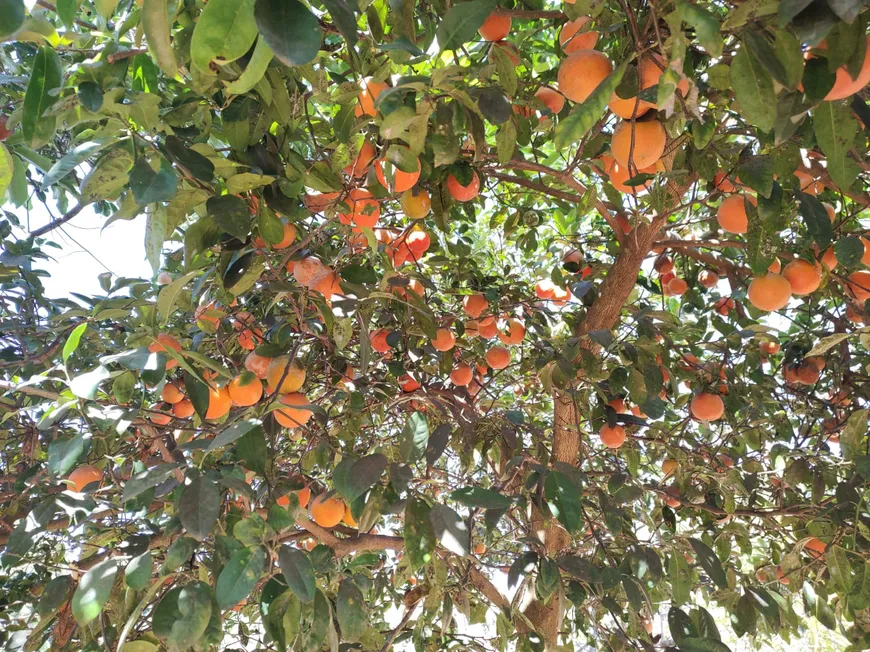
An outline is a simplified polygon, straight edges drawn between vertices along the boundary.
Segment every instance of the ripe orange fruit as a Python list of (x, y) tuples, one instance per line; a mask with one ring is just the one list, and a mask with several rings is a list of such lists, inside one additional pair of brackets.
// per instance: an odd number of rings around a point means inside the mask
[[(853, 95), (863, 89), (870, 81), (870, 54), (866, 54), (857, 78), (853, 79), (849, 73), (845, 64), (836, 70), (836, 74), (834, 86), (825, 97), (825, 101), (832, 101), (842, 99)], [(823, 49), (827, 46), (823, 43), (816, 48)], [(870, 37), (867, 37), (868, 47), (870, 45)], [(868, 50), (870, 53), (870, 46)]]
[(303, 394), (296, 392), (283, 394), (278, 401), (283, 405), (295, 407), (288, 407), (275, 410), (273, 414), (277, 422), (281, 425), (288, 428), (296, 428), (308, 422), (312, 415), (311, 411), (307, 409), (303, 409), (295, 406), (305, 406), (311, 403), (309, 399)]
[[(297, 233), (296, 227), (292, 224), (288, 223), (283, 223), (283, 236), (280, 242), (276, 244), (269, 244), (270, 247), (277, 250), (287, 248), (295, 241)], [(259, 238), (257, 239), (263, 241)]]
[(599, 435), (602, 443), (605, 447), (612, 449), (618, 449), (624, 444), (626, 437), (625, 427), (618, 425), (612, 427), (606, 424), (601, 428)]
[(824, 190), (825, 186), (822, 182), (814, 178), (810, 173), (803, 170), (796, 170), (793, 174), (799, 181), (801, 192), (815, 196)]
[(168, 352), (169, 349), (180, 352), (182, 349), (181, 345), (176, 338), (171, 335), (164, 333), (156, 335), (156, 341), (150, 344), (148, 348), (149, 352), (156, 353), (162, 352), (166, 354), (167, 358), (165, 369), (168, 371), (176, 367), (178, 363)]
[(311, 501), (310, 510), (311, 516), (315, 523), (323, 527), (333, 527), (339, 523), (344, 517), (345, 513), (345, 502), (336, 494), (327, 494), (319, 494)]
[(510, 364), (510, 354), (509, 350), (503, 347), (496, 346), (489, 349), (486, 354), (485, 358), (488, 365), (494, 369), (504, 369)]
[(759, 348), (762, 353), (766, 355), (775, 355), (781, 350), (781, 346), (779, 342), (770, 340), (766, 340), (759, 343)]
[(812, 537), (804, 543), (804, 548), (812, 557), (819, 558), (826, 552), (826, 544), (816, 537)]
[(821, 266), (817, 263), (811, 263), (803, 259), (797, 259), (788, 263), (781, 274), (787, 279), (791, 286), (791, 292), (795, 295), (801, 296), (810, 294), (818, 288), (822, 280), (821, 271)]
[(662, 274), (666, 274), (674, 270), (674, 264), (672, 260), (665, 255), (660, 255), (654, 262), (653, 268), (657, 273)]
[(821, 374), (821, 369), (816, 366), (812, 363), (804, 360), (801, 364), (797, 365), (796, 372), (798, 382), (809, 385), (812, 385), (818, 382)]
[(208, 315), (204, 313), (218, 310), (215, 302), (214, 301), (198, 305), (194, 313), (194, 319), (201, 330), (207, 330), (206, 323), (212, 327), (212, 331), (218, 327), (222, 318), (214, 315)]
[(408, 248), (415, 258), (419, 258), (427, 251), (431, 244), (431, 237), (417, 226), (407, 237), (406, 242)]
[(481, 555), (485, 553), (487, 549), (486, 545), (482, 542), (476, 542), (473, 547), (473, 553), (477, 555)]
[(431, 209), (431, 199), (429, 195), (426, 191), (419, 188), (413, 188), (404, 191), (400, 198), (400, 203), (403, 213), (408, 219), (417, 220), (425, 218), (429, 213)]
[(239, 345), (244, 349), (250, 351), (254, 350), (259, 345), (263, 343), (262, 330), (258, 328), (252, 329), (245, 329), (239, 333), (238, 338)]
[(716, 312), (723, 316), (727, 316), (730, 310), (734, 308), (736, 304), (734, 300), (730, 298), (723, 297), (718, 300), (714, 303), (714, 308)]
[(870, 296), (870, 271), (864, 270), (860, 270), (848, 275), (846, 285), (849, 293), (861, 306)]
[(482, 313), (489, 308), (488, 302), (484, 295), (479, 293), (468, 295), (463, 299), (463, 309), (469, 316), (475, 319), (479, 318)]
[(357, 529), (359, 527), (358, 522), (354, 519), (349, 505), (345, 505), (345, 510), (343, 518), (343, 523), (349, 527)]
[(675, 459), (668, 458), (662, 461), (662, 471), (665, 476), (669, 476), (675, 472), (679, 465), (679, 463)]
[(228, 385), (228, 393), (233, 404), (237, 406), (247, 407), (255, 404), (262, 398), (263, 392), (263, 388), (261, 382), (250, 372), (246, 372), (233, 378)]
[(498, 333), (499, 340), (504, 344), (508, 345), (519, 344), (523, 339), (526, 333), (526, 329), (523, 323), (516, 319), (509, 319), (507, 322), (507, 330)]
[(246, 356), (244, 364), (245, 368), (252, 373), (259, 379), (266, 379), (268, 366), (271, 362), (272, 358), (259, 355), (256, 352), (252, 351)]
[(505, 53), (514, 66), (518, 66), (520, 62), (520, 57), (518, 48), (514, 44), (504, 40), (500, 40), (492, 43), (492, 46), (487, 56), (487, 61), (490, 63), (494, 63), (495, 58), (493, 53), (497, 50)]
[(390, 87), (384, 82), (376, 81), (371, 78), (365, 78), (361, 84), (363, 90), (358, 96), (358, 102), (354, 109), (355, 117), (361, 117), (362, 115), (375, 116), (377, 113), (375, 103), (380, 94)]
[(834, 223), (836, 216), (836, 211), (835, 207), (831, 204), (824, 201), (822, 204), (829, 216), (831, 223)]
[(679, 296), (685, 293), (688, 289), (688, 284), (684, 279), (676, 277), (670, 280), (667, 285), (667, 294), (671, 296)]
[(438, 351), (449, 351), (454, 347), (456, 339), (455, 335), (447, 328), (439, 328), (436, 333), (436, 337), (432, 341), (433, 347)]
[(781, 566), (776, 566), (775, 571), (777, 579), (784, 585), (788, 585), (791, 581), (786, 576)]
[(742, 234), (747, 232), (748, 226), (748, 219), (744, 199), (753, 205), (757, 203), (754, 197), (748, 195), (734, 194), (724, 198), (717, 211), (717, 220), (721, 228), (727, 233)]
[(413, 172), (404, 172), (392, 164), (387, 162), (382, 159), (377, 159), (374, 163), (375, 174), (377, 179), (381, 185), (392, 193), (402, 193), (412, 188), (417, 182), (420, 176), (421, 170), (419, 159), (417, 159), (417, 169)]
[(611, 61), (601, 52), (590, 49), (583, 49), (571, 54), (560, 62), (557, 77), (558, 88), (563, 95), (574, 102), (584, 102), (598, 86), (603, 81), (610, 75), (613, 69)]
[(769, 273), (764, 276), (755, 277), (749, 285), (747, 297), (752, 305), (759, 310), (769, 312), (778, 310), (786, 306), (791, 296), (791, 286), (786, 278), (778, 274)]
[(644, 100), (638, 100), (636, 96), (628, 98), (620, 98), (614, 91), (608, 103), (608, 108), (617, 116), (625, 120), (629, 120), (633, 117), (638, 118), (646, 114), (651, 109), (656, 105)]
[(781, 262), (779, 258), (775, 258), (773, 262), (768, 266), (768, 271), (775, 274), (779, 274), (782, 268)]
[(375, 147), (369, 141), (364, 141), (360, 147), (359, 151), (351, 164), (344, 168), (343, 172), (350, 177), (360, 177), (365, 175), (375, 158), (377, 154)]
[(473, 200), (478, 196), (480, 188), (480, 180), (477, 173), (473, 173), (470, 182), (464, 186), (457, 180), (455, 176), (451, 173), (447, 179), (447, 188), (449, 193), (456, 201), (465, 202)]
[(537, 98), (549, 109), (550, 113), (554, 115), (560, 113), (564, 107), (565, 101), (564, 96), (557, 91), (547, 87), (540, 87), (535, 93), (535, 97)]
[(861, 260), (861, 263), (866, 266), (870, 266), (870, 239), (862, 236), (860, 239), (863, 245), (864, 249)]
[(472, 367), (464, 363), (459, 363), (453, 370), (450, 375), (450, 378), (454, 385), (461, 386), (466, 386), (471, 382), (473, 375)]
[(498, 332), (497, 324), (495, 318), (491, 316), (479, 320), (477, 328), (478, 328), (478, 335), (485, 339), (491, 339), (497, 336)]
[(693, 416), (702, 421), (715, 421), (721, 418), (724, 412), (724, 403), (719, 395), (704, 392), (695, 395), (691, 402), (690, 409)]
[[(627, 194), (638, 194), (649, 188), (653, 184), (653, 180), (649, 180), (641, 185), (630, 186), (625, 183), (637, 174), (631, 174), (628, 169), (615, 161), (612, 157), (608, 157), (611, 161), (610, 165), (607, 172), (611, 185), (618, 191)], [(649, 174), (655, 174), (657, 170), (656, 171), (655, 165), (640, 169), (639, 168), (638, 173)], [(622, 223), (624, 234), (630, 232), (630, 223), (627, 231)], [(625, 219), (623, 215), (618, 215), (617, 218), (621, 217)]]
[(421, 386), (420, 382), (410, 374), (406, 373), (398, 378), (397, 381), (403, 392), (410, 393), (418, 390)]
[(714, 287), (718, 284), (719, 278), (718, 274), (711, 270), (702, 270), (698, 276), (698, 281), (701, 286), (708, 289)]
[(300, 507), (304, 508), (308, 505), (310, 498), (311, 492), (310, 487), (306, 486), (301, 489), (297, 491), (297, 496)]
[(218, 420), (229, 412), (232, 403), (227, 386), (221, 387), (209, 387), (209, 402), (205, 418), (208, 420)]
[(337, 192), (333, 192), (310, 194), (306, 193), (303, 197), (303, 203), (307, 210), (313, 213), (321, 212), (333, 204), (339, 197), (341, 193)]
[(587, 16), (582, 16), (574, 20), (565, 23), (560, 30), (559, 35), (559, 42), (564, 54), (569, 55), (581, 50), (590, 50), (594, 48), (597, 42), (599, 36), (598, 32), (593, 30), (585, 31), (581, 31), (592, 19)]
[(161, 399), (167, 403), (171, 404), (175, 404), (184, 399), (185, 395), (175, 383), (166, 383), (161, 392)]
[(478, 31), (481, 37), (486, 41), (492, 42), (501, 40), (507, 37), (510, 33), (512, 21), (510, 16), (492, 12), (486, 19)]
[(344, 202), (349, 209), (338, 214), (339, 221), (343, 224), (367, 228), (374, 228), (377, 223), (380, 216), (380, 204), (369, 191), (359, 188), (355, 188), (349, 192), (347, 197)]
[(607, 405), (614, 410), (617, 414), (627, 413), (625, 402), (622, 398), (617, 397), (607, 402)]
[(317, 258), (313, 256), (309, 256), (296, 262), (292, 272), (295, 280), (301, 285), (307, 287), (315, 276), (319, 275), (323, 271), (324, 267), (323, 263)]
[(159, 403), (161, 404), (154, 405), (152, 409), (153, 411), (148, 414), (148, 419), (156, 425), (168, 425), (171, 421), (172, 417), (165, 412), (170, 409), (170, 405), (165, 403)]
[(555, 286), (551, 279), (542, 279), (536, 283), (535, 292), (537, 298), (545, 300), (554, 298)]
[(172, 411), (175, 417), (182, 419), (191, 417), (195, 412), (193, 404), (190, 400), (186, 398), (173, 405)]
[(370, 338), (371, 347), (375, 351), (382, 354), (388, 352), (391, 348), (387, 341), (387, 337), (392, 331), (388, 329), (379, 329), (371, 333)]
[(313, 279), (309, 287), (312, 292), (316, 292), (322, 295), (325, 299), (329, 300), (334, 295), (340, 295), (342, 291), (339, 282), (339, 277), (331, 268), (325, 268), (322, 272)]
[(634, 123), (634, 146), (632, 152), (632, 123), (623, 121), (615, 130), (611, 139), (611, 151), (616, 162), (630, 170), (634, 169), (629, 166), (629, 153), (635, 168), (639, 169), (654, 165), (662, 156), (666, 142), (666, 134), (663, 126), (657, 119)]
[(733, 183), (730, 179), (728, 179), (724, 170), (720, 170), (714, 174), (713, 181), (715, 188), (725, 193), (732, 193), (737, 191), (738, 186)]
[(266, 378), (268, 386), (270, 390), (279, 394), (286, 394), (296, 392), (302, 387), (305, 381), (306, 371), (297, 360), (291, 360), (288, 355), (283, 355), (273, 359), (268, 365)]
[(69, 474), (68, 479), (72, 485), (70, 490), (80, 493), (90, 484), (101, 482), (103, 475), (103, 471), (92, 465), (84, 465), (75, 469)]
[[(638, 71), (642, 90), (659, 84), (659, 83), (666, 67), (660, 54), (653, 52), (649, 52), (641, 58)], [(676, 91), (684, 96), (688, 93), (689, 87), (689, 83), (687, 79), (682, 79), (678, 82)]]

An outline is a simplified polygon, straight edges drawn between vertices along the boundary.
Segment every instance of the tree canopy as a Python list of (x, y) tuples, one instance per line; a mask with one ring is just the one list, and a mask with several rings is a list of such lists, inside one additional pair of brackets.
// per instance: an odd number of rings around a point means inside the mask
[[(723, 639), (798, 641), (819, 622), (848, 650), (870, 649), (870, 444), (868, 440), (870, 251), (866, 210), (870, 204), (868, 11), (860, 0), (578, 0), (571, 2), (488, 0), (0, 0), (0, 236), (0, 438), (0, 641), (10, 650), (427, 650), (729, 650)], [(100, 275), (101, 295), (46, 296), (44, 263), (59, 251), (54, 237), (84, 213), (146, 223), (144, 243), (112, 243), (151, 263), (152, 280)], [(51, 221), (31, 226), (34, 208)]]

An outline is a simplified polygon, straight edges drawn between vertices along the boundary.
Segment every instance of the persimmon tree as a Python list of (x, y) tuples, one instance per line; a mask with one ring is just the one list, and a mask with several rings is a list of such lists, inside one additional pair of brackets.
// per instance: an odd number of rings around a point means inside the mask
[[(2, 641), (12, 650), (342, 649), (633, 649), (726, 650), (723, 631), (760, 645), (777, 637), (795, 641), (817, 620), (853, 650), (870, 648), (868, 385), (870, 242), (863, 237), (868, 196), (867, 13), (859, 0), (578, 1), (570, 3), (471, 1), (127, 0), (0, 0), (0, 193), (5, 193), (0, 262), (2, 407), (0, 557)], [(48, 297), (40, 283), (58, 231), (85, 212), (146, 223), (144, 243), (110, 242), (153, 266), (152, 280), (100, 276), (103, 294)], [(36, 206), (52, 215), (45, 225), (30, 225)]]

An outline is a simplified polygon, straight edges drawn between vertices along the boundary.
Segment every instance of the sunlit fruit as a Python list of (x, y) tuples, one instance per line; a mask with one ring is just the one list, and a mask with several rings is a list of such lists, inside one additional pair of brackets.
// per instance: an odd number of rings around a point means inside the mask
[[(825, 101), (833, 101), (843, 99), (852, 96), (861, 90), (870, 83), (870, 35), (867, 38), (867, 47), (863, 62), (859, 71), (857, 77), (853, 78), (848, 71), (848, 64), (844, 64), (837, 69), (835, 75), (835, 82), (832, 88), (825, 97)], [(821, 45), (816, 48), (821, 49), (826, 46)]]
[(670, 280), (667, 285), (667, 294), (670, 296), (679, 296), (685, 293), (688, 289), (688, 284), (684, 279), (676, 277)]
[(355, 188), (349, 192), (347, 197), (345, 198), (344, 203), (348, 208), (338, 214), (339, 221), (343, 224), (366, 228), (374, 228), (377, 223), (380, 216), (380, 203), (369, 191), (359, 188)]
[(788, 304), (792, 292), (790, 283), (786, 278), (778, 274), (769, 273), (764, 276), (755, 277), (749, 285), (747, 296), (750, 303), (759, 310), (769, 312), (779, 310)]
[(68, 479), (71, 484), (70, 489), (75, 492), (81, 493), (84, 489), (90, 485), (101, 482), (103, 475), (103, 471), (92, 465), (85, 465), (76, 468), (69, 474)]
[(181, 345), (176, 338), (171, 335), (164, 333), (156, 335), (156, 341), (149, 345), (148, 350), (153, 353), (165, 353), (167, 358), (165, 367), (167, 371), (173, 369), (178, 365), (178, 361), (167, 352), (171, 349), (178, 352), (182, 351)]
[(281, 425), (288, 428), (295, 428), (305, 424), (309, 421), (312, 415), (312, 411), (298, 406), (308, 406), (311, 402), (305, 395), (297, 392), (291, 392), (281, 396), (279, 401), (283, 407), (274, 411), (273, 414), (277, 422)]
[(812, 537), (804, 543), (804, 548), (812, 557), (818, 558), (825, 554), (826, 548), (826, 544), (816, 537)]
[(308, 256), (298, 261), (294, 267), (292, 272), (295, 280), (300, 284), (307, 287), (315, 276), (319, 274), (323, 271), (324, 267), (323, 263), (315, 256)]
[(503, 344), (510, 345), (519, 344), (524, 338), (526, 333), (526, 329), (523, 323), (516, 319), (509, 319), (506, 324), (506, 330), (498, 332), (498, 338)]
[(714, 174), (713, 181), (715, 188), (725, 193), (732, 193), (737, 191), (738, 187), (727, 176), (725, 170), (720, 170)]
[(473, 371), (471, 367), (464, 363), (459, 363), (453, 370), (450, 375), (450, 378), (453, 383), (458, 386), (466, 386), (471, 382), (473, 375)]
[(403, 213), (408, 219), (417, 220), (425, 218), (429, 213), (431, 209), (431, 199), (429, 195), (426, 191), (419, 188), (413, 188), (403, 192), (400, 198), (400, 203)]
[(768, 271), (775, 274), (779, 274), (781, 272), (782, 266), (781, 262), (779, 258), (774, 258), (773, 262), (768, 266)]
[(173, 405), (172, 410), (174, 416), (181, 419), (188, 418), (194, 414), (195, 410), (191, 401), (185, 398), (181, 401)]
[(551, 279), (542, 279), (536, 283), (535, 292), (537, 298), (545, 300), (548, 299), (552, 299), (555, 291), (555, 286)]
[(573, 53), (561, 61), (558, 71), (557, 80), (559, 91), (570, 100), (576, 102), (584, 102), (600, 83), (608, 77), (613, 69), (611, 61), (601, 52), (591, 49), (583, 49)]
[(315, 497), (311, 502), (309, 511), (314, 522), (322, 527), (333, 527), (339, 523), (344, 518), (345, 512), (345, 503), (338, 495), (334, 494), (321, 494)]
[(836, 216), (836, 211), (835, 207), (831, 204), (824, 201), (822, 204), (829, 216), (831, 223), (835, 222)]
[(698, 275), (698, 283), (703, 287), (709, 289), (715, 287), (719, 281), (719, 277), (717, 273), (711, 270), (702, 270)]
[(421, 384), (415, 377), (408, 373), (398, 377), (397, 381), (403, 392), (409, 393), (420, 389)]
[(288, 223), (283, 223), (283, 232), (282, 239), (277, 243), (269, 243), (269, 246), (273, 249), (280, 250), (288, 247), (295, 241), (297, 233), (296, 227), (292, 224)]
[[(612, 162), (607, 171), (610, 183), (618, 191), (627, 194), (638, 194), (649, 188), (653, 184), (653, 180), (651, 179), (637, 185), (627, 185), (628, 181), (638, 176), (638, 174), (656, 174), (655, 165), (637, 170), (637, 174), (630, 173), (628, 168), (619, 164), (611, 156)], [(623, 233), (628, 233), (630, 230), (630, 224), (627, 231), (623, 225)], [(617, 221), (621, 220), (618, 218), (627, 219), (621, 215), (617, 215)]]
[(272, 358), (259, 355), (256, 352), (252, 351), (246, 356), (244, 364), (245, 368), (252, 373), (259, 379), (265, 379), (267, 376), (268, 365), (272, 362)]
[(156, 425), (164, 426), (169, 424), (172, 419), (171, 415), (165, 413), (171, 409), (170, 404), (164, 403), (160, 403), (152, 407), (154, 408), (148, 413), (148, 419)]
[(231, 380), (227, 387), (231, 401), (234, 405), (244, 407), (250, 406), (255, 404), (262, 398), (263, 392), (262, 382), (253, 373), (247, 372), (237, 376)]
[(546, 87), (540, 87), (535, 93), (535, 97), (539, 99), (549, 110), (551, 114), (557, 114), (561, 112), (564, 107), (565, 99), (563, 95), (556, 90)]
[(721, 418), (724, 412), (724, 403), (719, 395), (704, 392), (694, 396), (691, 402), (690, 409), (693, 416), (699, 420), (708, 422), (715, 421)]
[(351, 177), (360, 177), (365, 175), (375, 158), (377, 154), (375, 147), (369, 141), (364, 141), (361, 146), (359, 151), (351, 164), (344, 168), (344, 173)]
[(250, 351), (254, 350), (256, 347), (263, 343), (262, 330), (258, 328), (251, 329), (245, 329), (240, 332), (238, 336), (238, 342), (242, 349)]
[(328, 300), (334, 295), (341, 294), (341, 290), (339, 282), (339, 276), (332, 270), (328, 268), (324, 268), (324, 270), (313, 278), (309, 286), (311, 291), (321, 294), (324, 298)]
[(184, 394), (180, 388), (174, 383), (166, 383), (161, 392), (161, 399), (170, 404), (175, 404), (184, 399)]
[(162, 286), (169, 285), (173, 280), (172, 276), (167, 272), (161, 272), (157, 277), (157, 284)]
[(342, 193), (337, 192), (318, 193), (314, 194), (306, 193), (303, 197), (303, 204), (311, 213), (319, 213), (335, 203)]
[(466, 185), (462, 185), (452, 173), (447, 177), (447, 187), (450, 194), (456, 201), (465, 202), (473, 200), (478, 196), (480, 189), (480, 179), (476, 173), (472, 173), (471, 179)]
[(510, 354), (509, 350), (503, 347), (496, 346), (489, 349), (486, 354), (485, 358), (488, 365), (492, 368), (497, 370), (506, 368), (510, 363)]
[(723, 199), (717, 211), (717, 221), (722, 229), (727, 233), (742, 234), (746, 233), (748, 228), (748, 216), (746, 211), (745, 202), (746, 201), (753, 205), (757, 203), (754, 197), (748, 195), (734, 194)]
[(799, 169), (792, 174), (799, 180), (799, 186), (802, 192), (815, 196), (824, 190), (824, 184), (820, 181), (812, 176), (810, 173)]
[(806, 295), (811, 293), (818, 289), (822, 279), (820, 266), (803, 259), (797, 259), (788, 263), (783, 270), (782, 275), (787, 279), (791, 286), (791, 290), (792, 294), (800, 296)]
[(370, 334), (370, 343), (373, 350), (382, 354), (388, 352), (391, 348), (387, 341), (387, 337), (392, 332), (388, 329), (377, 329)]
[(870, 271), (864, 270), (860, 270), (850, 274), (847, 278), (846, 287), (850, 295), (859, 303), (859, 308), (870, 296)]
[(408, 248), (413, 255), (414, 259), (419, 259), (429, 248), (431, 244), (431, 238), (426, 232), (416, 227), (407, 237), (405, 241)]
[(210, 386), (208, 393), (208, 407), (206, 413), (205, 418), (209, 420), (216, 420), (221, 418), (229, 412), (232, 403), (227, 386), (219, 387)]
[(759, 344), (759, 348), (762, 353), (766, 355), (775, 355), (781, 350), (781, 346), (779, 342), (771, 340), (764, 340)]
[(363, 90), (358, 96), (356, 105), (354, 111), (356, 117), (360, 117), (363, 115), (374, 116), (378, 113), (375, 104), (377, 99), (381, 93), (390, 87), (384, 82), (376, 81), (370, 78), (365, 78), (361, 84)]
[(623, 445), (626, 439), (626, 433), (624, 427), (620, 425), (610, 426), (606, 424), (601, 428), (599, 434), (601, 442), (605, 447), (612, 449), (618, 449)]
[(375, 176), (381, 185), (392, 193), (402, 193), (412, 188), (417, 182), (420, 176), (421, 170), (419, 159), (416, 160), (417, 169), (413, 172), (404, 172), (394, 165), (381, 159), (374, 161)]
[(593, 49), (597, 42), (599, 36), (598, 32), (593, 30), (583, 31), (584, 27), (591, 22), (591, 18), (587, 16), (582, 16), (564, 24), (561, 28), (559, 34), (559, 42), (565, 55), (569, 55), (581, 50), (586, 50)]
[(654, 262), (653, 267), (656, 272), (660, 274), (666, 274), (674, 270), (674, 264), (672, 260), (667, 256), (661, 254)]
[(438, 351), (449, 351), (454, 347), (456, 339), (455, 335), (447, 328), (438, 328), (435, 339), (432, 339), (432, 346)]
[(669, 476), (675, 472), (679, 465), (679, 463), (674, 459), (668, 458), (662, 461), (662, 471), (665, 476)]
[(306, 373), (305, 369), (297, 360), (293, 360), (287, 355), (283, 355), (273, 359), (268, 365), (266, 378), (268, 386), (270, 390), (279, 394), (284, 394), (296, 392), (302, 387), (305, 381)]
[(485, 41), (493, 42), (502, 40), (507, 37), (510, 33), (512, 21), (510, 16), (496, 12), (492, 12), (486, 19), (478, 30), (478, 32)]
[(477, 327), (479, 336), (485, 339), (491, 339), (496, 337), (498, 333), (497, 323), (494, 317), (490, 316), (479, 320)]
[(484, 311), (488, 309), (488, 303), (484, 295), (479, 293), (468, 295), (463, 299), (463, 308), (466, 314), (473, 318), (479, 318)]
[[(666, 142), (666, 134), (663, 126), (657, 119), (647, 121), (635, 122), (632, 129), (632, 123), (623, 121), (615, 130), (611, 139), (611, 148), (612, 154), (617, 163), (631, 170), (629, 163), (630, 158), (635, 168), (639, 169), (653, 165), (662, 157)], [(634, 132), (634, 137), (632, 143), (632, 132)]]
[(358, 522), (354, 519), (350, 509), (350, 505), (345, 505), (345, 512), (342, 520), (346, 526), (357, 529), (359, 527)]

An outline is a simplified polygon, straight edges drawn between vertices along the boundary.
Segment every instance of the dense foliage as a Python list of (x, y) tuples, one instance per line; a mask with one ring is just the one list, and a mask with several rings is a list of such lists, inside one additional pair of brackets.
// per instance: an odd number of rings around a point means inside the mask
[[(0, 0), (0, 194), (5, 194), (0, 261), (0, 438), (0, 642), (15, 650), (360, 649), (630, 649), (727, 650), (723, 631), (751, 641), (798, 640), (816, 620), (851, 650), (870, 649), (870, 453), (868, 449), (870, 240), (862, 239), (869, 196), (867, 11), (859, 0), (619, 0), (566, 3), (427, 0), (59, 0)], [(101, 276), (102, 296), (46, 297), (41, 267), (57, 249), (51, 237), (84, 212), (147, 223), (144, 243), (111, 243), (151, 262), (153, 280)], [(29, 211), (40, 204), (53, 213), (49, 224), (31, 229)]]

